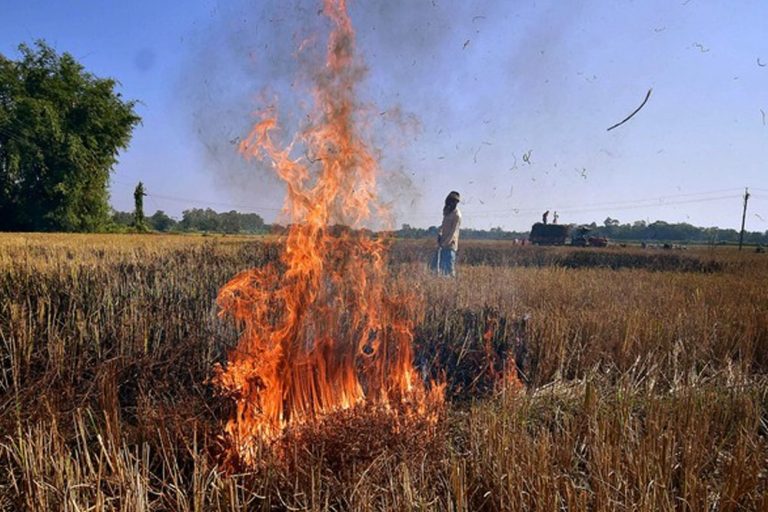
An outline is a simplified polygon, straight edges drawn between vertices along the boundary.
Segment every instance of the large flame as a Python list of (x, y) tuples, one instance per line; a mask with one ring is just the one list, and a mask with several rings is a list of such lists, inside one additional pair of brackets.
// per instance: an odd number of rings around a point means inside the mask
[[(324, 415), (364, 403), (400, 414), (423, 414), (443, 398), (439, 386), (427, 391), (412, 364), (412, 330), (414, 297), (388, 289), (385, 242), (361, 227), (380, 211), (376, 198), (376, 160), (357, 129), (355, 87), (362, 74), (354, 52), (355, 37), (345, 0), (325, 0), (323, 11), (332, 23), (324, 69), (316, 76), (314, 91), (315, 109), (308, 117), (310, 122), (293, 143), (283, 148), (274, 143), (278, 125), (274, 112), (266, 111), (240, 147), (244, 156), (268, 161), (288, 188), (284, 207), (291, 221), (280, 263), (240, 273), (221, 289), (218, 300), (223, 314), (233, 317), (243, 332), (225, 368), (218, 367), (214, 381), (221, 391), (236, 400), (236, 413), (225, 427), (241, 459), (247, 463), (255, 445), (278, 438), (288, 427), (322, 419)], [(294, 156), (300, 149), (304, 156)]]

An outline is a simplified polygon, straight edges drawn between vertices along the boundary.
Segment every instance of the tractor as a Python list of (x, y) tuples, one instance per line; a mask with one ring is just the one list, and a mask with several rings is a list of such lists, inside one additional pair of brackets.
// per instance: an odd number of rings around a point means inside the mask
[(582, 226), (575, 229), (571, 239), (571, 246), (588, 247), (606, 247), (608, 243), (607, 237), (589, 236), (590, 228)]

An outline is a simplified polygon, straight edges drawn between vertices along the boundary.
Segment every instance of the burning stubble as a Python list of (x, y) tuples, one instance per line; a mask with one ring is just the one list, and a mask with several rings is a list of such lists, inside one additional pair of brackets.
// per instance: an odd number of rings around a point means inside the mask
[(331, 23), (324, 65), (314, 76), (313, 105), (302, 128), (287, 145), (281, 145), (276, 108), (268, 108), (259, 114), (259, 120), (239, 147), (246, 159), (266, 162), (286, 185), (284, 209), (291, 221), (280, 263), (242, 272), (221, 288), (218, 299), (222, 315), (233, 318), (243, 332), (225, 367), (217, 367), (213, 381), (221, 393), (235, 400), (236, 413), (225, 425), (233, 459), (251, 465), (263, 443), (279, 439), (287, 430), (322, 421), (327, 415), (356, 409), (385, 411), (394, 418), (435, 416), (443, 404), (442, 386), (426, 387), (414, 369), (412, 347), (416, 297), (404, 292), (396, 293), (388, 287), (386, 241), (361, 228), (383, 212), (376, 195), (377, 161), (357, 125), (355, 87), (366, 71), (355, 51), (355, 36), (344, 0), (325, 0), (322, 11)]

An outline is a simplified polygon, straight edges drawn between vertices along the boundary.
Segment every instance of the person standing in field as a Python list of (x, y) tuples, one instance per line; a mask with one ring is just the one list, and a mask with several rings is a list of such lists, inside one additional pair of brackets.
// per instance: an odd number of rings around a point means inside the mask
[(440, 275), (456, 276), (456, 258), (458, 247), (459, 233), (461, 221), (461, 213), (458, 207), (460, 200), (460, 194), (456, 191), (451, 191), (445, 199), (445, 205), (443, 209), (443, 220), (438, 235), (437, 270)]

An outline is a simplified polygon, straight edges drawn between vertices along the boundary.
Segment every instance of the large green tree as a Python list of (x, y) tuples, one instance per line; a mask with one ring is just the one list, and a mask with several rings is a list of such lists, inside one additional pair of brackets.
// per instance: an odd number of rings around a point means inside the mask
[(88, 72), (69, 53), (58, 54), (43, 41), (37, 41), (34, 46), (19, 45), (21, 59), (14, 61), (0, 55), (0, 230), (91, 231), (102, 229), (109, 221), (108, 180), (120, 149), (127, 147), (133, 128), (141, 121), (134, 111), (135, 101), (125, 101), (115, 89), (115, 80), (98, 78)]

